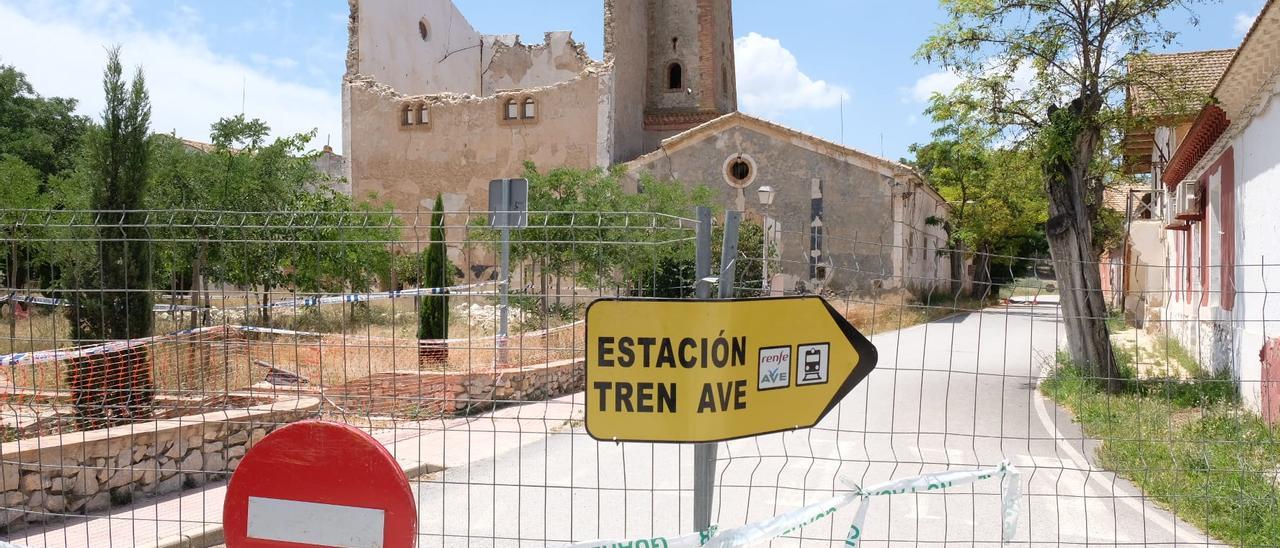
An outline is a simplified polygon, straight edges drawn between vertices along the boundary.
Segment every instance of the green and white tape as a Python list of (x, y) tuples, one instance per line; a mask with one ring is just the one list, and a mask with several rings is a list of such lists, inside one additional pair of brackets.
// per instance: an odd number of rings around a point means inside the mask
[(715, 534), (717, 529), (714, 525), (704, 531), (673, 537), (656, 537), (621, 540), (598, 540), (572, 544), (569, 548), (697, 548), (705, 545)]
[(846, 484), (854, 489), (861, 502), (846, 539), (846, 546), (856, 548), (864, 533), (864, 524), (871, 497), (938, 490), (998, 477), (1003, 481), (1002, 498), (1002, 541), (1009, 542), (1016, 532), (1018, 519), (1017, 502), (1021, 495), (1020, 474), (1016, 467), (1004, 460), (998, 467), (968, 471), (956, 471), (923, 475), (886, 482), (865, 488), (861, 488), (845, 479)]
[(998, 466), (985, 469), (928, 474), (890, 481), (863, 488), (844, 478), (841, 480), (851, 487), (850, 491), (762, 521), (748, 524), (716, 534), (715, 526), (705, 531), (673, 537), (640, 538), (625, 540), (600, 540), (573, 544), (570, 548), (730, 548), (754, 546), (791, 533), (831, 515), (840, 509), (856, 501), (861, 501), (845, 540), (846, 547), (856, 548), (864, 535), (864, 525), (871, 497), (938, 490), (994, 478), (1002, 479), (1002, 540), (1009, 542), (1016, 532), (1018, 517), (1017, 502), (1021, 495), (1020, 472), (1011, 464), (1005, 460)]

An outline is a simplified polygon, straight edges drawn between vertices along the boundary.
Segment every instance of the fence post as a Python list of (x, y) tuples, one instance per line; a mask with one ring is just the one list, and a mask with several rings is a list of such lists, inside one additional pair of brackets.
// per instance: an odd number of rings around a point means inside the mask
[[(712, 505), (714, 498), (714, 479), (718, 445), (714, 443), (701, 443), (694, 446), (694, 529), (698, 531), (706, 530), (710, 525)], [(735, 279), (736, 259), (738, 244), (738, 230), (742, 213), (737, 211), (731, 211), (726, 213), (726, 221), (722, 251), (718, 297), (723, 299), (732, 297)], [(710, 209), (698, 208), (697, 256), (696, 269), (698, 277), (698, 298), (710, 298), (709, 276), (711, 255), (711, 234)]]
[(699, 299), (709, 299), (711, 283), (708, 279), (711, 275), (711, 265), (712, 219), (710, 207), (698, 207), (696, 211), (698, 223), (696, 237), (695, 284), (695, 296)]
[(496, 342), (498, 349), (498, 366), (505, 366), (509, 364), (508, 348), (508, 331), (510, 259), (511, 211), (509, 211), (511, 180), (505, 178), (502, 182), (502, 207), (504, 211), (500, 213), (503, 219), (501, 231), (500, 288), (500, 319), (499, 332)]

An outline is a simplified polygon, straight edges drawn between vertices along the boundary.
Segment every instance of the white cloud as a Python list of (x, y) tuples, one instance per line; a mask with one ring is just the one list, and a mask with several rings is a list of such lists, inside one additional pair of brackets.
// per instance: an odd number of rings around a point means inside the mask
[[(105, 61), (105, 49), (116, 43), (122, 46), (126, 67), (143, 66), (152, 100), (152, 129), (156, 132), (176, 131), (179, 136), (207, 141), (210, 125), (221, 117), (241, 113), (242, 101), (245, 115), (262, 119), (270, 125), (277, 136), (318, 129), (313, 148), (319, 148), (331, 134), (333, 143), (341, 143), (340, 99), (336, 89), (328, 90), (291, 82), (211, 51), (202, 36), (192, 34), (190, 28), (168, 32), (141, 28), (133, 20), (117, 20), (128, 15), (128, 4), (105, 0), (82, 0), (80, 5), (92, 8), (88, 13), (107, 14), (118, 19), (109, 23), (90, 16), (55, 17), (56, 13), (71, 14), (74, 10), (34, 10), (30, 14), (6, 2), (0, 2), (0, 21), (4, 21), (5, 32), (0, 33), (0, 61), (26, 73), (36, 90), (43, 95), (73, 97), (80, 101), (78, 112), (98, 119), (102, 108), (101, 74)], [(293, 60), (267, 58), (275, 69)]]
[(1241, 37), (1247, 34), (1252, 27), (1257, 16), (1257, 13), (1252, 13), (1240, 12), (1235, 15), (1233, 28), (1236, 35)]
[(129, 18), (132, 14), (132, 7), (129, 2), (125, 1), (109, 0), (79, 0), (76, 11), (94, 19), (108, 19), (114, 21), (121, 21)]
[(954, 90), (963, 80), (961, 76), (951, 71), (942, 70), (928, 74), (918, 79), (913, 86), (905, 91), (906, 98), (913, 102), (920, 103), (928, 102), (935, 93), (947, 94)]
[(799, 70), (796, 57), (777, 40), (753, 32), (735, 40), (738, 94), (742, 109), (747, 112), (767, 116), (795, 110), (832, 108), (851, 97), (848, 90), (821, 80), (814, 80)]
[(297, 66), (299, 62), (289, 57), (273, 57), (259, 53), (250, 54), (250, 59), (254, 64), (266, 66), (282, 70), (288, 70)]

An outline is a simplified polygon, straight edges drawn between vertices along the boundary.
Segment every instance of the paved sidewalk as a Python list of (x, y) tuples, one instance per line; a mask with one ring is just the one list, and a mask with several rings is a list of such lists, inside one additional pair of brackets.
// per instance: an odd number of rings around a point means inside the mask
[[(135, 505), (115, 509), (111, 514), (76, 518), (44, 526), (20, 530), (4, 540), (31, 548), (90, 547), (116, 548), (133, 547), (205, 547), (222, 543), (222, 513), (226, 484), (209, 484), (200, 490), (147, 499)], [(536, 442), (529, 435), (539, 433), (548, 434), (582, 417), (582, 406), (574, 406), (573, 395), (558, 399), (509, 407), (474, 417), (400, 424), (396, 428), (373, 430), (373, 436), (385, 445), (411, 479), (475, 461), (491, 459), (522, 444)]]

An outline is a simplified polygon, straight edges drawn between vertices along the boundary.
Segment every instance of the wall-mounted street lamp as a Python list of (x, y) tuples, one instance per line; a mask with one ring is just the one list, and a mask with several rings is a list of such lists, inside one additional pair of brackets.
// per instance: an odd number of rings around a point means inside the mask
[(775, 198), (775, 190), (770, 185), (762, 185), (757, 191), (759, 200), (763, 208), (762, 223), (762, 290), (765, 296), (769, 295), (770, 287), (768, 269), (768, 244), (769, 240), (768, 229), (768, 218), (769, 210)]

